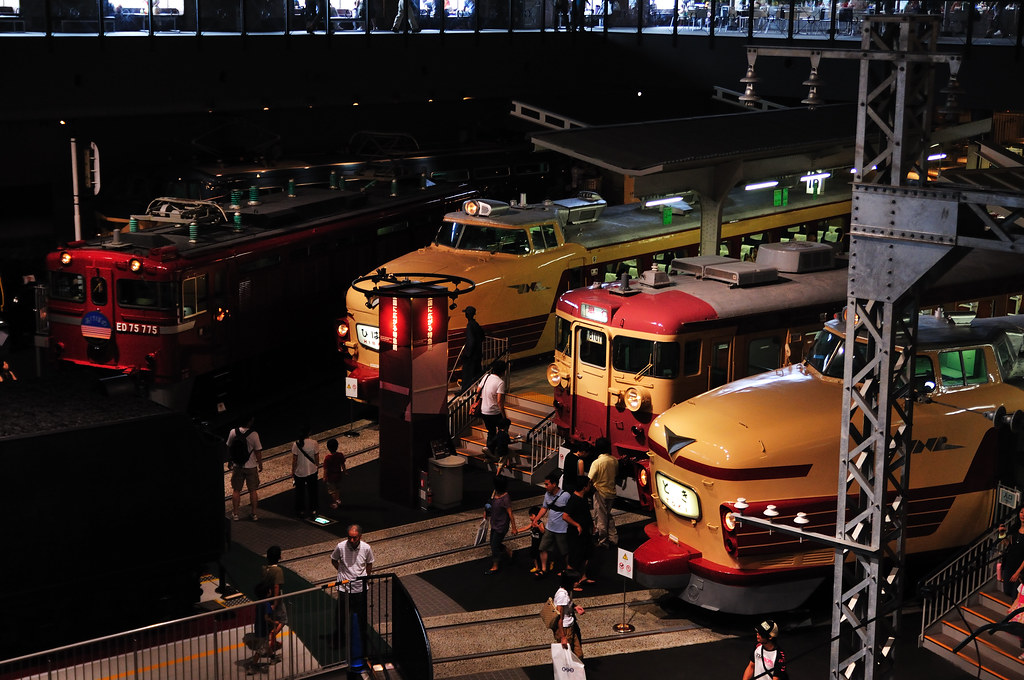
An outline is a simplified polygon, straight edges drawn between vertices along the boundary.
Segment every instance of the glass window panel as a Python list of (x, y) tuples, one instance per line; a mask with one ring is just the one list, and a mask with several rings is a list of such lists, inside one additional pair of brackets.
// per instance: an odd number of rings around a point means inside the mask
[(62, 300), (76, 302), (85, 302), (85, 281), (83, 275), (65, 272), (53, 272), (50, 276), (50, 287), (49, 294), (52, 299)]
[(241, 29), (241, 15), (238, 0), (203, 0), (199, 3), (200, 21), (199, 30), (203, 33), (239, 33)]
[(772, 337), (765, 337), (751, 340), (748, 346), (748, 360), (747, 375), (754, 375), (780, 367), (781, 344), (778, 338)]
[[(247, 33), (279, 34), (285, 32), (285, 2), (281, 0), (245, 0), (245, 27)], [(156, 28), (156, 18), (153, 24)]]
[(606, 364), (606, 336), (602, 332), (586, 328), (580, 328), (577, 337), (578, 356), (581, 361), (592, 366), (601, 368), (605, 368)]
[(567, 356), (572, 356), (571, 335), (571, 323), (567, 320), (556, 316), (555, 325), (556, 342), (555, 347), (556, 351), (560, 351)]
[(960, 352), (956, 351), (951, 351), (947, 352), (941, 352), (939, 356), (939, 365), (942, 378), (943, 384), (949, 386), (960, 386), (964, 385), (964, 376)]
[(479, 19), (481, 30), (508, 30), (510, 21), (510, 0), (479, 0), (478, 6), (480, 13)]
[(964, 368), (965, 382), (969, 385), (983, 384), (988, 382), (988, 374), (987, 370), (984, 350), (980, 348), (975, 348), (962, 351), (962, 357)]
[(90, 283), (90, 298), (93, 304), (99, 306), (105, 306), (108, 302), (108, 285), (106, 279), (101, 276), (96, 276), (91, 278)]
[[(93, 0), (67, 0), (53, 4), (52, 10), (53, 31), (57, 33), (74, 33), (99, 34), (100, 24), (98, 16), (99, 4)], [(111, 22), (110, 30), (114, 29)]]
[(685, 375), (695, 375), (700, 372), (701, 344), (701, 340), (692, 340), (685, 343), (683, 358), (683, 370)]
[(543, 0), (512, 0), (513, 26), (514, 30), (536, 30), (540, 28), (544, 3)]
[(133, 279), (122, 279), (117, 281), (116, 287), (118, 304), (122, 307), (133, 307), (171, 309), (174, 305), (175, 301), (172, 284), (168, 282), (157, 282)]

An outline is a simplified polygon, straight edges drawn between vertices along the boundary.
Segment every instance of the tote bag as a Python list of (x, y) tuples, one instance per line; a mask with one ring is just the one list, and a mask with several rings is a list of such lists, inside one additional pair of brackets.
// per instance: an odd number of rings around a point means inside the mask
[(563, 648), (560, 643), (551, 643), (551, 650), (555, 680), (585, 680), (586, 676), (584, 663), (569, 649)]

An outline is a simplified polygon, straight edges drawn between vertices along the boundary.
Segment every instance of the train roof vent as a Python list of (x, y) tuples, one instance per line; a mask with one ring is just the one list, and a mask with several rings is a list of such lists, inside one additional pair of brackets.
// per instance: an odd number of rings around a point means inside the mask
[(705, 278), (724, 282), (736, 287), (751, 286), (775, 281), (778, 277), (778, 270), (773, 267), (767, 267), (761, 263), (734, 261), (717, 265), (710, 265), (705, 268)]
[(662, 288), (673, 284), (673, 282), (667, 273), (658, 269), (657, 265), (653, 265), (651, 269), (642, 272), (639, 281), (642, 285), (654, 288)]
[(790, 273), (804, 273), (830, 269), (834, 268), (835, 252), (831, 245), (824, 243), (796, 241), (782, 243), (773, 243), (761, 245), (757, 252), (757, 262), (762, 265), (776, 268), (779, 272)]
[(705, 278), (705, 267), (726, 263), (739, 262), (734, 258), (725, 257), (724, 256), (697, 256), (673, 259), (671, 267), (681, 273), (693, 276), (697, 278)]
[(581, 192), (577, 197), (560, 199), (552, 203), (557, 206), (568, 211), (566, 218), (566, 224), (578, 224), (592, 222), (597, 220), (608, 203), (595, 192)]

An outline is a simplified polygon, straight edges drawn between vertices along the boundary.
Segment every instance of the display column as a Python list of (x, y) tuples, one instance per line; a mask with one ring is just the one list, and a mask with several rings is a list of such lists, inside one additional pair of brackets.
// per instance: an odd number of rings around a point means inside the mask
[(448, 290), (439, 286), (405, 286), (379, 287), (380, 351), (380, 391), (379, 412), (380, 434), (380, 497), (412, 507), (419, 506), (419, 478), (431, 455), (431, 441), (448, 439), (447, 404), (447, 360)]

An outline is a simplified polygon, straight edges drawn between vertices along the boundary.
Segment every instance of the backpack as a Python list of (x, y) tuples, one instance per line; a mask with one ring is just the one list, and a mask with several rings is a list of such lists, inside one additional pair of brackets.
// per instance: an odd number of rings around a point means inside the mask
[(230, 462), (237, 466), (244, 466), (250, 457), (250, 453), (248, 447), (247, 438), (248, 432), (243, 436), (237, 427), (234, 431), (235, 435), (234, 439), (228, 448)]

